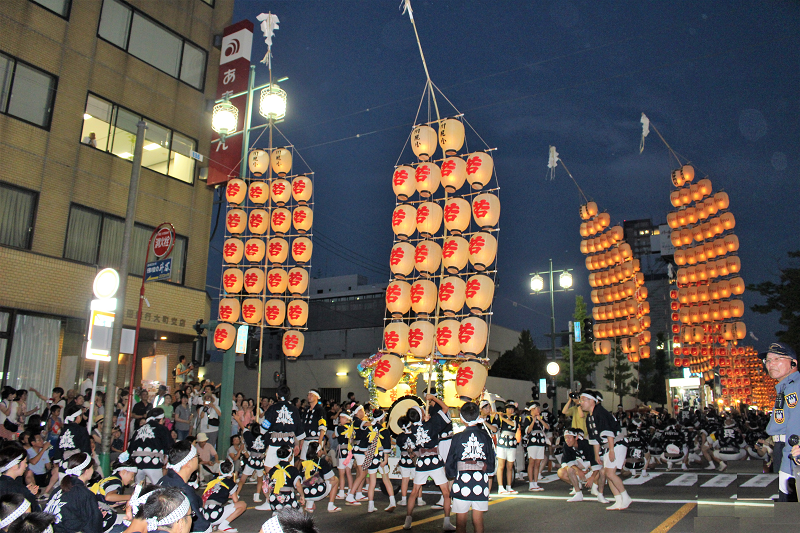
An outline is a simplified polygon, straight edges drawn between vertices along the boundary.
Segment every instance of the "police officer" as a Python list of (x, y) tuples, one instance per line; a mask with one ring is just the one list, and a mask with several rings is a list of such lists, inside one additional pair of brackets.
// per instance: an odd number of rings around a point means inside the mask
[(800, 375), (797, 371), (797, 356), (794, 350), (784, 343), (772, 343), (766, 352), (758, 355), (764, 360), (767, 371), (770, 377), (778, 381), (776, 385), (776, 402), (766, 432), (772, 436), (775, 445), (773, 459), (773, 471), (779, 471), (779, 502), (797, 501), (796, 487), (790, 485), (789, 481), (793, 478), (792, 473), (792, 465), (793, 461), (788, 458), (789, 450), (784, 448), (787, 438), (792, 435), (800, 435), (800, 408), (797, 403), (800, 398)]

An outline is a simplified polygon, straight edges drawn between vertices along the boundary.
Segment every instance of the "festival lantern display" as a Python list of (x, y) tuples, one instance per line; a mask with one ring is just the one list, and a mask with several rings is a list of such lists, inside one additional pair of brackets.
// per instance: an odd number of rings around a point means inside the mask
[(214, 344), (217, 349), (224, 351), (229, 349), (233, 344), (236, 338), (236, 330), (234, 326), (228, 323), (220, 322), (216, 327), (214, 333)]
[(307, 175), (300, 175), (293, 178), (291, 183), (292, 187), (292, 197), (297, 204), (301, 206), (306, 206), (311, 200), (313, 192), (313, 182)]
[(466, 163), (462, 157), (447, 157), (441, 164), (441, 184), (444, 188), (446, 193), (451, 194), (459, 190), (464, 184), (467, 178), (467, 168)]
[(308, 314), (309, 308), (308, 304), (305, 300), (300, 299), (296, 300), (290, 300), (287, 305), (286, 310), (287, 318), (290, 325), (294, 327), (302, 327), (306, 325), (308, 318)]
[(443, 216), (443, 211), (440, 205), (434, 202), (424, 202), (417, 207), (416, 218), (417, 230), (421, 237), (428, 239), (433, 238), (439, 231), (442, 224)]
[(471, 401), (479, 397), (483, 390), (488, 375), (488, 371), (486, 367), (478, 362), (474, 361), (467, 361), (459, 365), (455, 381), (457, 394), (461, 400), (467, 401)]
[(405, 322), (399, 321), (394, 321), (387, 324), (384, 329), (384, 347), (387, 352), (403, 357), (408, 353), (409, 349), (408, 339), (409, 327)]
[(285, 206), (291, 200), (292, 190), (291, 186), (288, 180), (284, 179), (273, 179), (270, 189), (270, 197), (273, 203), (278, 206), (281, 207)]
[(243, 202), (247, 194), (247, 186), (243, 179), (231, 179), (226, 186), (226, 199), (229, 204), (239, 205)]
[(225, 263), (232, 264), (239, 264), (241, 261), (244, 254), (245, 246), (241, 240), (237, 238), (230, 238), (225, 240), (223, 247), (223, 258)]
[(285, 237), (287, 233), (291, 230), (292, 224), (292, 214), (287, 208), (276, 208), (272, 210), (271, 223), (271, 229), (274, 234), (280, 237)]
[(444, 224), (447, 231), (451, 235), (461, 236), (466, 231), (470, 224), (471, 210), (470, 202), (462, 198), (451, 198), (445, 202), (443, 210)]
[(439, 321), (436, 331), (436, 349), (443, 355), (453, 357), (457, 356), (461, 350), (461, 346), (458, 334), (461, 322), (451, 319)]
[(436, 308), (438, 292), (435, 284), (431, 281), (427, 279), (419, 279), (411, 285), (411, 307), (415, 314), (420, 317), (426, 318), (433, 314)]
[(453, 156), (463, 147), (465, 139), (465, 129), (462, 121), (456, 118), (447, 118), (439, 121), (439, 143), (443, 152), (447, 156)]
[(248, 166), (251, 173), (256, 177), (260, 177), (269, 170), (269, 156), (268, 151), (257, 149), (251, 151), (248, 156)]
[(232, 209), (228, 211), (226, 218), (226, 228), (230, 234), (240, 234), (244, 232), (247, 227), (247, 222), (248, 218), (245, 212), (240, 209)]
[(374, 379), (376, 388), (381, 392), (385, 392), (396, 387), (402, 377), (404, 367), (402, 359), (394, 354), (386, 353), (377, 364), (374, 371)]
[(491, 229), (495, 227), (499, 219), (500, 213), (500, 202), (496, 195), (489, 193), (483, 193), (474, 198), (472, 204), (472, 211), (476, 224), (483, 230)]
[(298, 237), (293, 240), (291, 249), (293, 261), (299, 265), (306, 265), (310, 260), (312, 255), (313, 245), (311, 239), (307, 237)]
[(261, 322), (263, 317), (263, 303), (261, 299), (255, 298), (249, 298), (242, 301), (241, 308), (242, 317), (247, 324), (257, 324)]
[(467, 156), (466, 163), (466, 178), (472, 189), (477, 190), (482, 190), (490, 181), (492, 177), (494, 169), (494, 163), (492, 158), (487, 152), (476, 152)]
[(276, 268), (268, 270), (266, 282), (268, 291), (272, 294), (283, 294), (287, 289), (289, 278), (288, 274), (284, 269)]
[(449, 317), (453, 317), (460, 314), (464, 306), (466, 299), (466, 283), (463, 278), (456, 276), (449, 276), (441, 280), (438, 294), (439, 302), (439, 306), (444, 316)]
[(494, 295), (494, 280), (483, 274), (470, 277), (466, 282), (465, 293), (466, 296), (465, 301), (467, 306), (472, 314), (480, 314), (488, 309), (491, 305)]
[(457, 274), (463, 270), (467, 264), (469, 256), (469, 244), (466, 239), (459, 236), (449, 236), (444, 239), (444, 243), (442, 249), (442, 264), (445, 270), (449, 274)]
[(244, 276), (242, 270), (234, 268), (223, 270), (222, 282), (225, 293), (235, 294), (241, 292), (243, 285)]
[(416, 189), (421, 198), (429, 198), (439, 188), (441, 181), (441, 170), (438, 165), (431, 163), (421, 163), (416, 167), (414, 176), (416, 184)]
[(423, 240), (418, 243), (415, 249), (414, 256), (414, 263), (416, 269), (422, 277), (428, 278), (436, 274), (440, 268), (442, 256), (442, 251), (440, 246), (435, 240)]
[(261, 181), (251, 181), (248, 187), (248, 200), (253, 204), (259, 205), (264, 204), (269, 200), (269, 187), (268, 183)]
[(271, 299), (264, 303), (264, 314), (268, 325), (272, 327), (278, 327), (284, 324), (286, 313), (286, 304), (284, 300), (280, 299)]
[(485, 232), (480, 232), (473, 235), (469, 242), (469, 261), (477, 271), (481, 272), (486, 270), (493, 263), (496, 256), (497, 246), (497, 241), (491, 233)]
[(392, 229), (396, 236), (400, 240), (407, 240), (416, 232), (416, 209), (412, 206), (403, 204), (396, 207), (392, 215)]
[(244, 289), (247, 293), (254, 294), (260, 293), (264, 290), (266, 278), (264, 271), (259, 268), (249, 268), (244, 273)]
[(411, 309), (411, 286), (408, 282), (402, 281), (393, 281), (387, 286), (385, 298), (387, 310), (393, 318), (402, 318)]
[(290, 359), (295, 359), (301, 355), (304, 347), (304, 336), (301, 331), (289, 329), (284, 332), (282, 340), (282, 348), (285, 356)]
[(262, 239), (254, 238), (250, 238), (244, 244), (244, 255), (247, 260), (252, 263), (258, 263), (262, 261), (266, 252), (266, 245)]
[(240, 314), (240, 303), (238, 299), (234, 298), (224, 298), (220, 300), (218, 308), (218, 315), (221, 320), (232, 323), (238, 321)]
[(271, 153), (270, 159), (273, 172), (283, 179), (291, 170), (293, 160), (292, 153), (288, 148), (276, 148)]
[(433, 323), (427, 320), (419, 320), (412, 322), (409, 326), (409, 335), (408, 339), (409, 345), (409, 353), (418, 358), (425, 358), (430, 356), (433, 350), (435, 334), (435, 327)]
[(472, 316), (462, 320), (458, 330), (458, 338), (462, 351), (465, 355), (475, 357), (484, 350), (488, 336), (488, 327), (486, 321), (481, 318)]
[(288, 271), (288, 289), (290, 294), (294, 297), (298, 297), (307, 293), (309, 282), (309, 273), (305, 268), (299, 267), (294, 267)]
[(411, 137), (411, 147), (413, 152), (421, 162), (428, 161), (437, 147), (437, 135), (435, 130), (431, 127), (427, 125), (418, 125), (412, 130)]
[(286, 262), (289, 252), (289, 247), (288, 243), (284, 238), (274, 237), (268, 240), (266, 247), (267, 252), (266, 257), (269, 262), (273, 264), (282, 264)]
[(305, 235), (310, 232), (313, 224), (313, 210), (306, 206), (297, 206), (292, 212), (292, 225), (297, 232), (302, 235)]
[(415, 174), (415, 169), (410, 166), (403, 165), (396, 168), (393, 174), (392, 183), (393, 190), (395, 194), (400, 201), (407, 201), (416, 191), (416, 183), (414, 178)]
[(415, 262), (415, 247), (411, 244), (404, 241), (396, 243), (393, 247), (390, 254), (390, 269), (394, 277), (402, 280), (411, 275), (414, 270)]

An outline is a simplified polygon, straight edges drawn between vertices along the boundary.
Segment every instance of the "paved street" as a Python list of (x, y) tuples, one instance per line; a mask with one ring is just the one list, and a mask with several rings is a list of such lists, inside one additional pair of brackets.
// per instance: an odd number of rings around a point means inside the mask
[[(647, 478), (625, 479), (626, 485), (635, 502), (624, 512), (609, 512), (584, 490), (585, 501), (581, 503), (567, 503), (569, 487), (550, 474), (539, 481), (546, 491), (535, 493), (527, 492), (527, 482), (519, 482), (514, 486), (521, 494), (510, 497), (499, 497), (494, 493), (485, 521), (487, 532), (545, 531), (550, 532), (703, 532), (728, 533), (762, 531), (771, 526), (793, 524), (785, 531), (796, 531), (800, 513), (800, 504), (774, 504), (768, 499), (777, 494), (777, 474), (760, 474), (760, 461), (732, 462), (724, 473), (696, 470), (667, 472), (660, 467)], [(318, 504), (314, 517), (321, 532), (361, 532), (386, 533), (402, 530), (405, 509), (398, 509), (391, 514), (383, 511), (389, 499), (380, 493), (376, 498), (377, 512), (366, 514), (366, 504), (359, 507), (347, 507), (339, 500), (342, 511), (334, 514), (326, 513), (324, 504)], [(418, 533), (441, 532), (443, 512), (426, 507), (415, 509), (413, 532)], [(255, 533), (270, 514), (250, 509), (234, 524), (242, 533)], [(439, 499), (432, 486), (424, 496), (429, 505)], [(253, 484), (245, 487), (245, 499), (252, 508)], [(607, 488), (606, 497), (612, 497)]]

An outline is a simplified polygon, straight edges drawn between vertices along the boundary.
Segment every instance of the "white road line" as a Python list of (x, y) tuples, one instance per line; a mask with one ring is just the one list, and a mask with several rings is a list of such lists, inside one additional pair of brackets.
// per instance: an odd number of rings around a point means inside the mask
[(706, 487), (708, 488), (715, 487), (719, 488), (726, 487), (730, 484), (737, 479), (737, 475), (733, 474), (722, 474), (714, 476), (708, 481), (702, 484), (701, 487)]
[(749, 487), (753, 487), (762, 488), (767, 486), (773, 482), (778, 478), (778, 474), (758, 474), (746, 482), (740, 485), (740, 486), (744, 488)]
[(634, 478), (629, 478), (623, 481), (624, 485), (642, 485), (657, 477), (661, 476), (665, 472), (650, 472), (647, 477), (641, 477), (641, 476)]
[(685, 487), (692, 486), (698, 482), (698, 474), (682, 474), (672, 481), (666, 484), (669, 486), (683, 486)]
[[(773, 501), (760, 502), (750, 501), (745, 502), (741, 501), (716, 501), (691, 499), (685, 500), (653, 499), (642, 499), (634, 498), (633, 503), (677, 504), (696, 503), (701, 505), (718, 506), (735, 506), (758, 507), (773, 507)], [(568, 495), (557, 496), (538, 494), (519, 494), (517, 495), (503, 495), (502, 497), (509, 497), (513, 499), (557, 500), (565, 501), (568, 499)], [(592, 497), (587, 497), (582, 503), (592, 504), (596, 503), (596, 499)]]

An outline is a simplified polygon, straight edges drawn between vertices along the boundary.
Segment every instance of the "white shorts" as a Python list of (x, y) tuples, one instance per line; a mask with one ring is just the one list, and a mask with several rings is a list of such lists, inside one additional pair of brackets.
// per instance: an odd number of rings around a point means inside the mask
[(627, 446), (620, 444), (614, 446), (615, 461), (611, 462), (609, 458), (611, 454), (607, 453), (603, 456), (603, 468), (607, 468), (622, 469), (625, 462), (626, 457), (627, 453)]
[(249, 476), (255, 474), (256, 474), (258, 478), (263, 476), (263, 468), (255, 469), (248, 465), (244, 465), (242, 471), (242, 475), (245, 476)]
[(353, 459), (356, 465), (362, 468), (365, 461), (365, 454), (363, 453), (355, 453), (354, 451), (353, 455)]
[(223, 521), (227, 521), (228, 517), (235, 512), (236, 508), (234, 503), (229, 503), (224, 506), (221, 516), (217, 519), (212, 522), (211, 526), (216, 526), (220, 525)]
[(540, 460), (544, 459), (545, 446), (531, 446), (527, 448), (528, 458), (530, 460)]
[(497, 459), (501, 459), (505, 460), (509, 462), (514, 462), (516, 458), (516, 448), (509, 448), (497, 447)]
[(139, 469), (135, 476), (135, 482), (137, 483), (141, 481), (146, 479), (149, 483), (153, 484), (157, 484), (159, 480), (163, 477), (162, 468), (156, 469)]
[(277, 456), (278, 446), (268, 446), (267, 451), (264, 458), (264, 465), (265, 469), (269, 470), (278, 464), (280, 460)]
[(446, 462), (450, 447), (451, 447), (452, 439), (448, 438), (440, 441), (438, 445), (439, 455), (444, 464)]
[(437, 486), (448, 483), (448, 481), (443, 467), (436, 468), (438, 469), (422, 471), (416, 470), (414, 474), (413, 485), (425, 485), (429, 476), (434, 482)]
[(413, 478), (415, 474), (416, 470), (416, 468), (412, 467), (401, 467), (399, 468), (401, 475), (402, 478)]
[(470, 509), (478, 511), (488, 511), (488, 500), (475, 501), (471, 501), (454, 498), (451, 501), (451, 512), (455, 514), (460, 514), (468, 512)]

